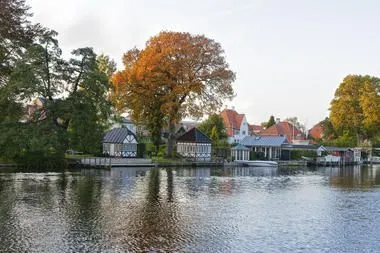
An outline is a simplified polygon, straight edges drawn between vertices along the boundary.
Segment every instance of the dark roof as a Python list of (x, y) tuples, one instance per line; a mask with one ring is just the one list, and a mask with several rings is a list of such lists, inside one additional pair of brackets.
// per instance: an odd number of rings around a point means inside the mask
[(241, 142), (242, 145), (249, 146), (257, 146), (272, 147), (279, 147), (283, 144), (288, 142), (286, 137), (282, 136), (246, 136)]
[(285, 150), (316, 150), (314, 151), (319, 150), (317, 149), (322, 146), (318, 145), (302, 145), (286, 143), (281, 145), (281, 148)]
[(352, 150), (350, 149), (352, 148), (341, 147), (337, 147), (325, 146), (325, 149), (329, 152), (335, 152), (333, 151), (344, 152)]
[(121, 117), (120, 121), (121, 119), (121, 123), (128, 124), (133, 124), (133, 122), (130, 118), (122, 117)]
[(104, 137), (103, 140), (104, 143), (123, 143), (123, 142), (128, 135), (133, 135), (136, 140), (138, 140), (137, 139), (134, 133), (127, 128), (123, 127), (125, 128), (115, 128), (107, 132)]
[(203, 143), (211, 143), (211, 141), (209, 137), (196, 128), (192, 128), (181, 136), (177, 138), (177, 142), (186, 142)]

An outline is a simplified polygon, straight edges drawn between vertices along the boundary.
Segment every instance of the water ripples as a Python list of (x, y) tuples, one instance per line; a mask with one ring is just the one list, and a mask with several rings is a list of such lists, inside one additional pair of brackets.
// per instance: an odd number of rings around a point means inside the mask
[(114, 169), (110, 171), (85, 170), (74, 173), (18, 173), (0, 174), (0, 252), (208, 252), (374, 252), (379, 248), (380, 206), (379, 194), (380, 190), (380, 167), (365, 168), (322, 168), (314, 171), (289, 169), (277, 170), (272, 168), (174, 169), (153, 170), (142, 168)]

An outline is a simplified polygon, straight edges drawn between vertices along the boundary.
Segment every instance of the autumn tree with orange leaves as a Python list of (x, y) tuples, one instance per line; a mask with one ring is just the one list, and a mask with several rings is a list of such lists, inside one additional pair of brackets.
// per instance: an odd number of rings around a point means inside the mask
[(234, 94), (231, 84), (235, 79), (235, 75), (225, 60), (224, 51), (219, 43), (202, 35), (193, 35), (189, 33), (164, 31), (148, 40), (144, 49), (140, 50), (135, 48), (124, 54), (123, 61), (125, 69), (116, 73), (112, 79), (114, 90), (112, 96), (116, 106), (120, 110), (127, 110), (133, 119), (146, 124), (155, 130), (156, 134), (160, 134), (162, 127), (167, 124), (169, 131), (167, 151), (169, 156), (173, 153), (175, 125), (184, 117), (198, 117), (215, 112), (222, 106), (224, 100), (232, 98)]

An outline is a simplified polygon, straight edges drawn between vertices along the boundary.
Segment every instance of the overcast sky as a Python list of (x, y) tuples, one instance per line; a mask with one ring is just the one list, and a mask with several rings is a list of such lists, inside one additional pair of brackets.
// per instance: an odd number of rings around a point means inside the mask
[(142, 48), (148, 39), (162, 30), (181, 31), (204, 35), (221, 43), (231, 68), (237, 74), (237, 79), (233, 86), (237, 95), (232, 102), (228, 102), (229, 107), (234, 106), (237, 111), (245, 114), (249, 123), (258, 124), (269, 119), (271, 114), (282, 119), (295, 116), (309, 128), (327, 116), (330, 102), (338, 85), (347, 74), (366, 74), (380, 76), (380, 1), (374, 0), (215, 0), (137, 0), (133, 1), (123, 0), (27, 0), (34, 14), (33, 20), (57, 31), (61, 47), (66, 55), (75, 47), (92, 46), (98, 53), (103, 52), (113, 58), (121, 69), (121, 58), (123, 53), (135, 46)]

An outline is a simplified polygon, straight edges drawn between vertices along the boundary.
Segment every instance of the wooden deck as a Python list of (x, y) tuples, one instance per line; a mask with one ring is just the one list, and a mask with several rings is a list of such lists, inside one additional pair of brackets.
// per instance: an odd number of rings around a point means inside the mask
[(303, 160), (279, 160), (281, 161), (276, 161), (278, 162), (278, 166), (281, 167), (289, 167), (298, 166), (302, 166), (306, 167), (307, 165), (307, 161)]
[(110, 167), (108, 168), (115, 167), (154, 167), (155, 165), (150, 159), (134, 158), (120, 158), (98, 157), (87, 157), (85, 158), (81, 158), (80, 161), (80, 165), (82, 165), (94, 167)]

